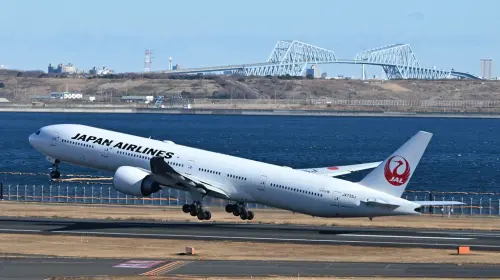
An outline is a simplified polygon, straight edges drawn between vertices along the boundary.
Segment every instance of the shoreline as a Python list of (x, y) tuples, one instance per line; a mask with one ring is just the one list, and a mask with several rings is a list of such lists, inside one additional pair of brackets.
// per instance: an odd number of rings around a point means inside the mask
[(102, 108), (82, 108), (54, 107), (48, 108), (26, 107), (0, 107), (0, 112), (46, 113), (115, 113), (122, 114), (126, 113), (131, 114), (164, 114), (187, 115), (219, 115), (278, 116), (321, 116), (330, 117), (334, 116), (345, 117), (399, 117), (422, 118), (500, 118), (500, 113), (460, 112), (462, 113), (452, 112), (417, 112), (385, 111), (345, 111), (323, 110), (319, 109), (315, 110), (293, 109), (283, 110), (285, 109), (201, 109), (163, 108), (116, 108), (110, 107)]

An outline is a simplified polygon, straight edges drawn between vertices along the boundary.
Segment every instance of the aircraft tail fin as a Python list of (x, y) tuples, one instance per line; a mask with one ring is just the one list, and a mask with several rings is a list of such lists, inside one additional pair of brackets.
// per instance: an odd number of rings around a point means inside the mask
[(399, 149), (394, 152), (379, 165), (362, 179), (358, 184), (387, 193), (394, 196), (401, 197), (421, 158), (432, 137), (431, 133), (423, 131), (420, 131), (402, 145)]

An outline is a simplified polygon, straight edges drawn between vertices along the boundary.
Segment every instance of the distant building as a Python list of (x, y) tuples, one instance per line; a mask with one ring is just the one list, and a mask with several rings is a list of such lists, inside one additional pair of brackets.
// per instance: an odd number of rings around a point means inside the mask
[(83, 95), (82, 93), (64, 92), (53, 92), (50, 94), (50, 98), (52, 99), (67, 100), (81, 100), (83, 99)]
[(127, 102), (132, 103), (130, 102), (141, 103), (149, 103), (153, 101), (154, 100), (154, 96), (123, 96), (119, 99), (123, 102)]
[(64, 99), (64, 94), (59, 92), (53, 92), (51, 93), (50, 94), (50, 98), (53, 99)]
[(492, 78), (492, 59), (482, 59), (480, 60), (481, 64), (481, 77), (484, 79), (488, 79), (488, 80)]
[(113, 72), (113, 70), (109, 69), (104, 66), (101, 68), (93, 67), (93, 68), (89, 70), (89, 74), (94, 75), (103, 75), (112, 74)]
[(307, 69), (306, 70), (306, 76), (310, 76), (314, 78), (320, 78), (321, 76), (320, 70), (318, 66), (317, 68), (317, 65), (312, 65), (311, 68)]
[(83, 95), (84, 94), (80, 93), (65, 92), (63, 93), (64, 95), (63, 99), (78, 100), (79, 100), (83, 99)]
[(48, 73), (62, 73), (62, 64), (58, 64), (57, 68), (55, 67), (50, 64), (49, 63), (48, 69)]
[(74, 74), (77, 72), (77, 68), (72, 64), (70, 63), (67, 65), (62, 65), (62, 71), (63, 73)]
[(55, 67), (50, 64), (49, 63), (48, 69), (48, 73), (61, 73), (74, 74), (78, 72), (78, 69), (72, 64), (70, 63), (66, 65), (60, 64), (58, 64), (57, 67)]

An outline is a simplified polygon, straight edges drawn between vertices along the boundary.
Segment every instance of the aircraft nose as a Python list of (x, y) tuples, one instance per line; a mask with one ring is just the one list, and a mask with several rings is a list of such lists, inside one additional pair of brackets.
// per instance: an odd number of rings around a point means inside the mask
[(34, 134), (32, 134), (29, 136), (29, 140), (28, 138), (30, 145), (32, 145), (33, 147), (34, 143)]
[(30, 135), (28, 139), (29, 142), (31, 146), (36, 147), (36, 143), (39, 141), (37, 141), (38, 137), (39, 133), (40, 135), (40, 130), (37, 131), (37, 132)]

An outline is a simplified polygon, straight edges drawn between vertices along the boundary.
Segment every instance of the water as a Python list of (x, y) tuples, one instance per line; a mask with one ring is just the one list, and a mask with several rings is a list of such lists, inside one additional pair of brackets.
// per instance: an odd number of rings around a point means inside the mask
[[(122, 114), (7, 113), (0, 113), (0, 173), (0, 180), (7, 184), (48, 185), (48, 176), (12, 175), (4, 172), (47, 172), (51, 164), (28, 143), (28, 136), (42, 126), (60, 123), (79, 123), (162, 140), (170, 140), (180, 144), (295, 168), (301, 168), (351, 164), (382, 160), (395, 150), (419, 130), (433, 132), (434, 136), (408, 187), (409, 190), (483, 192), (497, 192), (500, 175), (500, 135), (497, 119), (396, 118), (344, 117), (241, 116)], [(109, 173), (63, 164), (61, 170), (63, 174), (82, 174), (98, 176), (113, 176)], [(367, 171), (344, 177), (349, 180), (359, 180)]]

